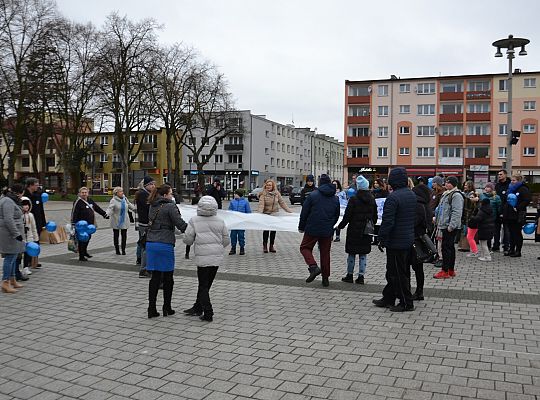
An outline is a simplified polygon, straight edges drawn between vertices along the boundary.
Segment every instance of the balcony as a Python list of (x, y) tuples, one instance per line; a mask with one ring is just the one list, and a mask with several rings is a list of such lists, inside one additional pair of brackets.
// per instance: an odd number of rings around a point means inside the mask
[(369, 157), (347, 157), (346, 162), (346, 166), (350, 167), (355, 166), (365, 166), (370, 165)]
[(461, 135), (440, 135), (439, 138), (439, 144), (462, 144), (463, 142), (463, 136)]
[(224, 146), (224, 150), (228, 152), (243, 152), (244, 147), (243, 144), (225, 144)]
[(491, 121), (491, 113), (489, 112), (487, 113), (468, 113), (466, 114), (466, 118), (467, 122), (483, 121), (487, 121), (487, 122)]
[(155, 143), (142, 143), (140, 146), (141, 151), (146, 152), (152, 152), (157, 151), (157, 144)]
[(157, 166), (157, 162), (155, 161), (141, 161), (140, 164), (140, 168), (143, 169), (155, 169)]
[(370, 96), (368, 95), (364, 96), (349, 96), (347, 101), (349, 105), (354, 104), (369, 104), (370, 102)]
[(491, 92), (492, 91), (489, 90), (485, 91), (471, 91), (467, 92), (466, 96), (467, 100), (484, 100), (491, 99)]
[(443, 101), (448, 101), (463, 100), (464, 96), (464, 93), (462, 92), (441, 92), (440, 95), (440, 100)]
[(235, 171), (242, 170), (243, 166), (243, 164), (241, 163), (224, 163), (224, 169), (227, 171)]
[(364, 116), (348, 116), (347, 119), (347, 123), (350, 124), (369, 124), (370, 122), (370, 116), (368, 115)]
[(463, 158), (461, 157), (439, 157), (438, 161), (438, 165), (444, 165), (451, 166), (449, 165), (455, 166), (459, 166), (463, 165)]
[(469, 166), (472, 165), (490, 165), (490, 158), (488, 157), (485, 157), (481, 158), (465, 158), (465, 165)]
[(491, 140), (491, 135), (466, 135), (466, 140), (465, 140), (467, 144), (489, 144), (491, 143), (490, 138)]
[(462, 123), (464, 115), (461, 113), (456, 113), (454, 114), (439, 114), (439, 122), (458, 122)]
[(346, 139), (347, 144), (350, 145), (365, 144), (369, 144), (370, 142), (370, 136), (348, 136)]

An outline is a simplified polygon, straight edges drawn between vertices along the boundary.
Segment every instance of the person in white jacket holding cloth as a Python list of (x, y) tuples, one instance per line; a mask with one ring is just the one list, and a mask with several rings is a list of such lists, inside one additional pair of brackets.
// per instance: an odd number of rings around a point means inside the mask
[[(122, 187), (115, 187), (113, 190), (113, 196), (106, 211), (106, 215), (110, 217), (110, 223), (113, 230), (113, 239), (116, 252), (117, 255), (126, 255), (127, 230), (130, 225), (130, 219), (133, 218), (128, 211), (135, 211), (135, 206), (129, 201), (125, 195)], [(119, 236), (121, 233), (121, 251), (120, 253)]]
[(184, 242), (187, 245), (194, 245), (195, 264), (197, 265), (198, 287), (197, 298), (193, 307), (183, 311), (189, 315), (198, 315), (202, 321), (212, 321), (214, 313), (210, 299), (209, 292), (219, 267), (222, 263), (224, 258), (224, 248), (230, 244), (229, 233), (224, 221), (217, 215), (218, 205), (215, 199), (210, 196), (203, 196), (198, 203), (197, 216), (192, 217), (189, 222), (185, 233)]
[[(39, 242), (40, 238), (37, 229), (35, 218), (31, 212), (32, 208), (32, 201), (27, 197), (23, 196), (21, 199), (21, 205), (23, 213), (23, 219), (25, 235), (24, 235), (26, 243), (33, 242)], [(22, 272), (23, 276), (32, 274), (30, 268), (32, 257), (25, 252), (23, 254), (23, 268)]]

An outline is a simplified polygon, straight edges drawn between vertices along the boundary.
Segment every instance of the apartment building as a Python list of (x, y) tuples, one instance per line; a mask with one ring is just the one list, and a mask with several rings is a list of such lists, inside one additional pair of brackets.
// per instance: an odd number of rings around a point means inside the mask
[[(448, 76), (401, 79), (393, 75), (387, 80), (345, 81), (345, 166), (348, 177), (360, 172), (372, 179), (379, 176), (386, 176), (393, 166), (405, 166), (411, 175), (455, 175), (463, 179), (470, 179), (481, 185), (490, 180), (494, 180), (498, 169), (502, 168), (506, 158), (507, 128), (507, 74)], [(540, 89), (537, 85), (540, 72), (522, 72), (516, 69), (513, 80), (513, 129), (522, 131), (520, 142), (513, 149), (513, 170), (523, 174), (531, 182), (540, 182), (538, 119), (540, 114), (536, 107), (540, 98)]]
[(314, 134), (312, 141), (312, 170), (315, 177), (320, 177), (322, 173), (329, 175), (332, 179), (343, 180), (344, 143), (339, 141), (333, 137), (322, 134)]

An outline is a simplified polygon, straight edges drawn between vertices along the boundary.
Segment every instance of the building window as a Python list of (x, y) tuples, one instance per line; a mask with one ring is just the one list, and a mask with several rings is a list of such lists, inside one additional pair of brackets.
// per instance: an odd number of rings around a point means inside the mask
[[(156, 162), (157, 160), (157, 154), (155, 153), (144, 153), (143, 156), (143, 161), (146, 162)], [(203, 155), (203, 159), (204, 161), (204, 157)]]
[(400, 126), (399, 129), (399, 134), (410, 134), (410, 127), (408, 126)]
[(402, 93), (410, 93), (410, 84), (400, 84), (399, 87), (399, 92)]
[(369, 155), (369, 148), (367, 147), (352, 147), (348, 149), (351, 158), (367, 158)]
[(462, 149), (459, 147), (445, 146), (441, 146), (439, 150), (439, 153), (440, 157), (457, 158), (461, 158), (462, 153)]
[(105, 153), (101, 153), (100, 156), (100, 162), (102, 163), (106, 163), (108, 160), (108, 155)]
[(535, 147), (524, 147), (523, 150), (523, 155), (526, 156), (535, 156)]
[(378, 147), (378, 157), (387, 157), (388, 155), (388, 148), (386, 147)]
[(349, 89), (349, 96), (369, 96), (370, 92), (369, 86), (350, 86)]
[(108, 145), (108, 136), (101, 136), (100, 139), (100, 143), (103, 147), (104, 146)]
[(488, 158), (489, 156), (489, 147), (484, 146), (480, 147), (479, 146), (477, 147), (467, 147), (467, 157), (470, 158)]
[(149, 134), (148, 134), (144, 136), (143, 142), (146, 143), (153, 143), (153, 144), (157, 143), (157, 135)]
[(499, 113), (507, 113), (508, 111), (508, 102), (499, 102)]
[(389, 107), (387, 106), (378, 106), (378, 116), (388, 116), (389, 112)]
[(446, 93), (456, 93), (463, 92), (463, 82), (443, 82), (441, 85), (441, 92)]
[(507, 135), (507, 125), (505, 124), (499, 124), (499, 130), (498, 134), (501, 136), (503, 136)]
[(349, 106), (348, 112), (348, 116), (354, 116), (352, 117), (363, 116), (369, 116), (370, 114), (370, 107), (368, 106), (359, 106), (355, 105), (353, 106)]
[(508, 83), (507, 79), (500, 79), (499, 82), (499, 91), (507, 91), (507, 83)]
[(434, 147), (418, 147), (417, 150), (417, 156), (420, 157), (434, 157)]
[(430, 137), (435, 136), (435, 126), (418, 126), (417, 129), (417, 136)]
[(196, 146), (196, 138), (194, 137), (188, 137), (188, 145), (192, 146)]
[(441, 114), (462, 114), (463, 112), (463, 104), (461, 103), (444, 103), (442, 104), (441, 105)]
[(489, 91), (490, 89), (490, 81), (488, 80), (481, 80), (479, 81), (469, 81), (469, 85), (468, 90), (471, 91)]
[(527, 88), (535, 88), (536, 86), (536, 78), (525, 78), (524, 81), (524, 87)]
[(400, 109), (399, 113), (402, 114), (409, 114), (410, 112), (410, 105), (400, 105)]
[(531, 134), (536, 132), (536, 125), (534, 124), (524, 124), (523, 127), (523, 133)]
[(435, 83), (421, 83), (417, 85), (417, 91), (416, 89), (417, 94), (434, 94), (435, 92)]
[(215, 163), (222, 163), (223, 161), (223, 155), (215, 155)]
[(402, 156), (409, 156), (410, 154), (410, 148), (408, 147), (400, 147), (399, 150), (399, 155)]
[(23, 157), (21, 160), (21, 166), (24, 168), (30, 167), (30, 158), (28, 157)]
[(507, 151), (506, 147), (498, 147), (498, 158), (506, 158), (506, 149)]
[(463, 129), (462, 125), (441, 125), (439, 128), (440, 135), (443, 136), (461, 136), (463, 133)]
[(524, 101), (524, 110), (527, 111), (532, 111), (536, 110), (536, 101)]
[(435, 104), (421, 104), (419, 105), (418, 106), (418, 115), (435, 115)]
[(275, 158), (271, 157), (271, 163), (270, 163), (272, 167), (274, 164), (274, 159)]
[(369, 127), (367, 126), (349, 126), (348, 135), (350, 137), (365, 137), (369, 136)]
[(490, 103), (488, 102), (471, 102), (469, 103), (468, 104), (468, 113), (489, 113), (490, 111)]
[(378, 96), (388, 96), (388, 85), (378, 85)]
[(139, 142), (138, 136), (134, 135), (130, 135), (130, 145), (136, 144), (140, 143)]
[(490, 124), (469, 124), (467, 128), (467, 135), (471, 135), (476, 136), (480, 135), (482, 136), (486, 135), (490, 135)]
[(388, 127), (386, 126), (379, 126), (378, 129), (377, 134), (378, 132), (378, 137), (388, 137)]
[(188, 163), (191, 163), (189, 164), (193, 163), (194, 158), (193, 155), (188, 155), (187, 157)]
[(242, 163), (242, 156), (240, 153), (239, 155), (235, 154), (233, 155), (228, 155), (228, 162), (231, 163)]

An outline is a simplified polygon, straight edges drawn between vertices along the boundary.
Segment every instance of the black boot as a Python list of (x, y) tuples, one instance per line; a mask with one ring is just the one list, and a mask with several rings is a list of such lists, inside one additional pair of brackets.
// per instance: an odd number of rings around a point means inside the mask
[(355, 282), (358, 284), (362, 284), (363, 286), (364, 282), (364, 277), (363, 275), (359, 275), (356, 280)]
[(424, 300), (424, 298), (423, 291), (416, 290), (416, 291), (413, 295), (413, 300), (418, 301)]
[(231, 247), (229, 254), (230, 255), (232, 255), (236, 254), (236, 247)]
[(349, 272), (346, 276), (341, 279), (343, 282), (352, 283), (353, 283), (353, 274), (349, 274)]
[(241, 247), (240, 250), (239, 255), (245, 255), (245, 251), (244, 247)]
[(172, 294), (174, 283), (172, 276), (172, 272), (171, 275), (166, 277), (164, 276), (163, 286), (163, 290), (164, 304), (162, 309), (163, 313), (163, 316), (174, 315), (175, 313), (171, 306)]
[(321, 274), (321, 270), (317, 265), (313, 265), (308, 267), (308, 270), (310, 274), (308, 278), (306, 279), (306, 283), (310, 283), (311, 282), (320, 274)]
[(160, 315), (157, 311), (155, 307), (153, 308), (149, 307), (148, 310), (148, 318), (150, 318), (159, 317)]
[(188, 315), (191, 316), (200, 316), (202, 315), (202, 311), (198, 306), (194, 305), (192, 308), (184, 310), (183, 312)]
[(153, 276), (149, 283), (149, 299), (148, 314), (148, 318), (158, 317), (160, 314), (157, 312), (156, 305), (157, 296), (161, 279), (161, 274), (153, 274)]
[(115, 246), (116, 253), (117, 255), (121, 255), (120, 250), (120, 248), (118, 244), (113, 245)]

